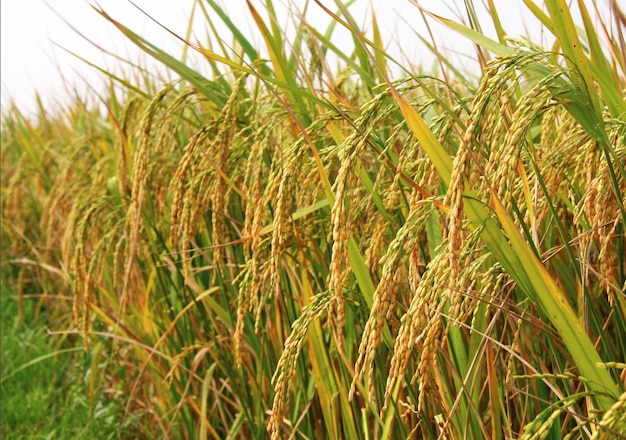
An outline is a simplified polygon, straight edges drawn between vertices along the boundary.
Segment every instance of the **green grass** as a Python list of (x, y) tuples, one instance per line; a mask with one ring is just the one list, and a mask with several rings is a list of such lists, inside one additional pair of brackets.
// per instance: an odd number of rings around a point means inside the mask
[[(44, 294), (49, 321), (31, 321), (36, 334), (47, 324), (66, 338), (48, 354), (85, 345), (87, 356), (71, 375), (77, 399), (62, 402), (75, 410), (88, 395), (90, 416), (97, 413), (96, 395), (106, 394), (119, 426), (156, 438), (332, 438), (558, 438), (583, 439), (618, 438), (625, 429), (626, 287), (625, 229), (626, 155), (624, 36), (616, 32), (609, 38), (585, 8), (571, 17), (563, 1), (551, 0), (544, 11), (528, 1), (526, 5), (557, 42), (549, 48), (506, 37), (493, 1), (487, 18), (497, 29), (497, 41), (480, 34), (473, 3), (464, 3), (471, 25), (431, 16), (478, 46), (479, 79), (461, 71), (430, 44), (444, 71), (430, 76), (398, 63), (385, 52), (374, 15), (370, 32), (359, 28), (347, 5), (337, 1), (326, 13), (334, 20), (327, 29), (316, 29), (293, 10), (294, 33), (288, 38), (270, 0), (263, 11), (247, 6), (263, 48), (256, 48), (214, 1), (196, 3), (196, 12), (205, 18), (209, 35), (204, 43), (186, 42), (204, 62), (202, 70), (168, 54), (99, 9), (127, 38), (180, 77), (173, 84), (159, 84), (139, 66), (134, 77), (108, 76), (117, 85), (101, 95), (105, 116), (78, 99), (61, 113), (28, 120), (15, 107), (2, 116), (3, 276), (11, 290)], [(338, 26), (351, 34), (353, 47), (340, 49), (333, 39)], [(232, 32), (232, 42), (219, 40), (219, 20)], [(27, 368), (68, 359), (58, 354)], [(405, 78), (389, 78), (400, 67)]]
[[(18, 313), (17, 296), (2, 288), (1, 324), (2, 372), (0, 377), (2, 438), (7, 440), (30, 439), (67, 439), (71, 438), (92, 439), (116, 439), (123, 408), (105, 393), (102, 383), (95, 383), (90, 390), (90, 380), (100, 381), (96, 377), (102, 369), (103, 365), (92, 365), (92, 353), (84, 354), (82, 348), (62, 348), (61, 340), (48, 334), (49, 327), (48, 313), (36, 299), (24, 299), (22, 314)], [(132, 433), (131, 428), (120, 432)], [(95, 366), (96, 372), (89, 371)]]

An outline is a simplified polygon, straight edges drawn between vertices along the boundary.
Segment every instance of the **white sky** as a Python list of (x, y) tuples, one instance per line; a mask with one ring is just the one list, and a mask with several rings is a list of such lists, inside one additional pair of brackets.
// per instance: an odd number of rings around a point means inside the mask
[[(98, 91), (103, 91), (107, 82), (103, 75), (82, 61), (65, 52), (62, 47), (108, 70), (119, 71), (119, 63), (112, 57), (104, 54), (71, 29), (70, 24), (95, 43), (112, 52), (143, 65), (156, 66), (148, 57), (128, 42), (118, 30), (91, 8), (92, 0), (20, 0), (3, 0), (1, 4), (1, 104), (4, 111), (12, 101), (29, 116), (36, 110), (35, 91), (39, 93), (48, 109), (55, 107), (54, 102), (67, 100), (75, 89), (82, 97), (89, 86)], [(369, 31), (368, 18), (374, 3), (376, 16), (386, 43), (400, 42), (401, 49), (392, 45), (389, 50), (398, 56), (404, 52), (412, 64), (429, 66), (432, 62), (424, 48), (418, 44), (416, 33), (429, 37), (417, 8), (407, 0), (357, 0), (350, 9), (357, 20)], [(153, 23), (127, 0), (100, 0), (100, 5), (110, 15), (173, 56), (180, 56), (183, 45)], [(158, 21), (180, 35), (185, 34), (194, 0), (135, 0), (136, 4)], [(501, 6), (505, 27), (513, 36), (525, 33), (525, 28), (538, 28), (533, 18), (526, 16), (521, 20), (522, 0), (495, 0), (496, 5)], [(252, 35), (253, 25), (244, 0), (222, 0), (227, 4), (231, 19), (248, 35)], [(451, 31), (437, 32), (443, 28), (434, 25), (441, 46), (452, 51), (471, 51), (468, 46), (461, 46), (462, 39), (454, 38)], [(421, 5), (453, 19), (455, 15), (438, 0), (421, 0)], [(320, 25), (324, 30), (328, 19), (311, 0), (308, 8), (314, 13), (310, 21), (320, 19)], [(202, 20), (196, 20), (193, 27), (195, 38), (204, 43), (205, 29)], [(333, 0), (322, 0), (332, 10), (336, 10)], [(463, 4), (461, 0), (446, 0), (447, 4)], [(304, 4), (304, 0), (291, 0), (294, 5)], [(263, 46), (257, 33), (253, 41)], [(287, 0), (275, 0), (277, 8)], [(262, 10), (259, 0), (254, 0), (255, 4)], [(232, 38), (226, 33), (225, 38), (230, 42)]]

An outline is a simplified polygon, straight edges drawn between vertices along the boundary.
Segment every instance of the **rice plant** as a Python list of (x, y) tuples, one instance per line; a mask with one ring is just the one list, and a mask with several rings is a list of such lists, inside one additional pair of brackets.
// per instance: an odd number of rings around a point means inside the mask
[[(473, 3), (465, 2), (468, 24), (422, 12), (475, 43), (481, 70), (477, 79), (454, 66), (434, 44), (430, 45), (442, 68), (433, 76), (389, 56), (374, 13), (368, 31), (359, 27), (347, 4), (314, 2), (300, 10), (291, 3), (289, 20), (296, 33), (287, 32), (272, 1), (266, 0), (263, 12), (246, 3), (264, 47), (255, 47), (215, 1), (196, 2), (196, 13), (204, 15), (209, 35), (204, 43), (178, 37), (206, 63), (202, 70), (168, 54), (101, 9), (96, 11), (180, 79), (162, 85), (140, 69), (137, 83), (110, 73), (111, 87), (103, 97), (104, 114), (80, 99), (57, 116), (41, 110), (39, 120), (27, 120), (16, 107), (2, 116), (3, 280), (22, 296), (36, 292), (59, 318), (55, 332), (108, 358), (106, 380), (124, 395), (126, 406), (121, 426), (132, 418), (145, 438), (460, 438), (623, 438), (626, 426), (626, 266), (625, 257), (626, 131), (624, 14), (613, 0), (609, 18), (599, 22), (583, 0), (573, 14), (563, 0), (524, 3), (554, 38), (551, 47), (505, 35), (494, 2), (488, 2), (488, 16), (497, 31), (497, 41), (482, 33)], [(308, 23), (305, 8), (322, 8), (332, 23), (323, 31)], [(341, 49), (333, 39), (337, 29), (349, 30), (353, 46)], [(232, 41), (220, 40), (219, 25), (230, 29)]]

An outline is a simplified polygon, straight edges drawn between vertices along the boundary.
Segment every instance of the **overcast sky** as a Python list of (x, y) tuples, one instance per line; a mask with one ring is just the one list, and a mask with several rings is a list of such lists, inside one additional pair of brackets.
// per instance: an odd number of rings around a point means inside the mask
[[(93, 0), (3, 0), (1, 4), (1, 55), (2, 109), (12, 102), (29, 115), (36, 108), (35, 91), (39, 92), (47, 106), (54, 106), (53, 102), (66, 100), (74, 89), (84, 94), (89, 86), (99, 91), (103, 90), (107, 81), (92, 67), (66, 52), (63, 48), (109, 70), (119, 70), (119, 63), (112, 57), (105, 54), (76, 33), (73, 27), (102, 48), (144, 65), (151, 65), (152, 61), (126, 40), (118, 30), (92, 9)], [(366, 28), (372, 5), (376, 5), (376, 16), (386, 41), (401, 41), (401, 48), (394, 47), (395, 55), (404, 52), (415, 66), (431, 62), (426, 50), (418, 44), (415, 32), (428, 36), (417, 8), (407, 0), (357, 0), (350, 10)], [(182, 49), (181, 44), (153, 22), (127, 0), (101, 0), (99, 4), (110, 15), (153, 43), (167, 50), (171, 55), (180, 56)], [(194, 0), (135, 0), (135, 4), (165, 26), (181, 35), (185, 35)], [(504, 5), (502, 12), (506, 27), (512, 34), (525, 33), (524, 26), (532, 28), (534, 22), (532, 18), (520, 19), (522, 0), (495, 0), (496, 4)], [(244, 0), (224, 0), (233, 21), (251, 36), (253, 27)], [(440, 43), (450, 50), (469, 51), (459, 44), (460, 39), (451, 37), (449, 30), (444, 37), (439, 33)], [(450, 17), (455, 16), (451, 10), (442, 6), (440, 0), (421, 0), (422, 5)], [(193, 26), (195, 37), (203, 41), (205, 29), (201, 20), (196, 20)], [(323, 24), (326, 17), (311, 0), (310, 8)], [(462, 4), (462, 0), (448, 1), (447, 4)], [(323, 3), (334, 9), (332, 0)], [(275, 5), (284, 4), (285, 0), (275, 0)], [(292, 0), (294, 4), (303, 4), (304, 0)], [(225, 35), (226, 41), (231, 41), (230, 35)]]

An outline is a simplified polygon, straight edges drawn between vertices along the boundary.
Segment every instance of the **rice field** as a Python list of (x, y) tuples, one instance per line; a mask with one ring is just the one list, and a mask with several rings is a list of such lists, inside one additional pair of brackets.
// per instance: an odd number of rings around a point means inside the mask
[[(281, 27), (271, 0), (261, 12), (248, 2), (249, 13), (265, 47), (254, 47), (214, 0), (195, 4), (213, 37), (202, 43), (180, 36), (206, 63), (206, 75), (157, 47), (100, 10), (102, 15), (178, 79), (162, 84), (139, 66), (135, 75), (121, 77), (108, 72), (111, 84), (98, 105), (78, 99), (56, 114), (41, 108), (38, 119), (27, 119), (16, 106), (2, 115), (2, 272), (3, 302), (16, 302), (19, 315), (26, 301), (48, 311), (50, 332), (63, 338), (64, 346), (101, 360), (98, 392), (124, 403), (117, 424), (140, 438), (402, 439), (626, 439), (626, 68), (626, 15), (616, 0), (608, 1), (608, 16), (597, 20), (594, 2), (579, 1), (572, 11), (563, 0), (523, 1), (555, 41), (549, 47), (507, 35), (494, 2), (486, 2), (496, 38), (482, 33), (473, 2), (466, 2), (467, 24), (424, 13), (475, 44), (479, 75), (467, 74), (431, 43), (438, 66), (436, 75), (399, 62), (386, 53), (375, 14), (366, 29), (359, 26), (345, 3), (310, 3), (333, 18), (329, 29), (316, 29), (292, 2), (293, 36)], [(337, 29), (348, 29), (354, 47), (341, 50), (333, 37)], [(231, 41), (218, 40), (217, 22), (229, 27)], [(120, 428), (118, 438), (131, 438)]]

